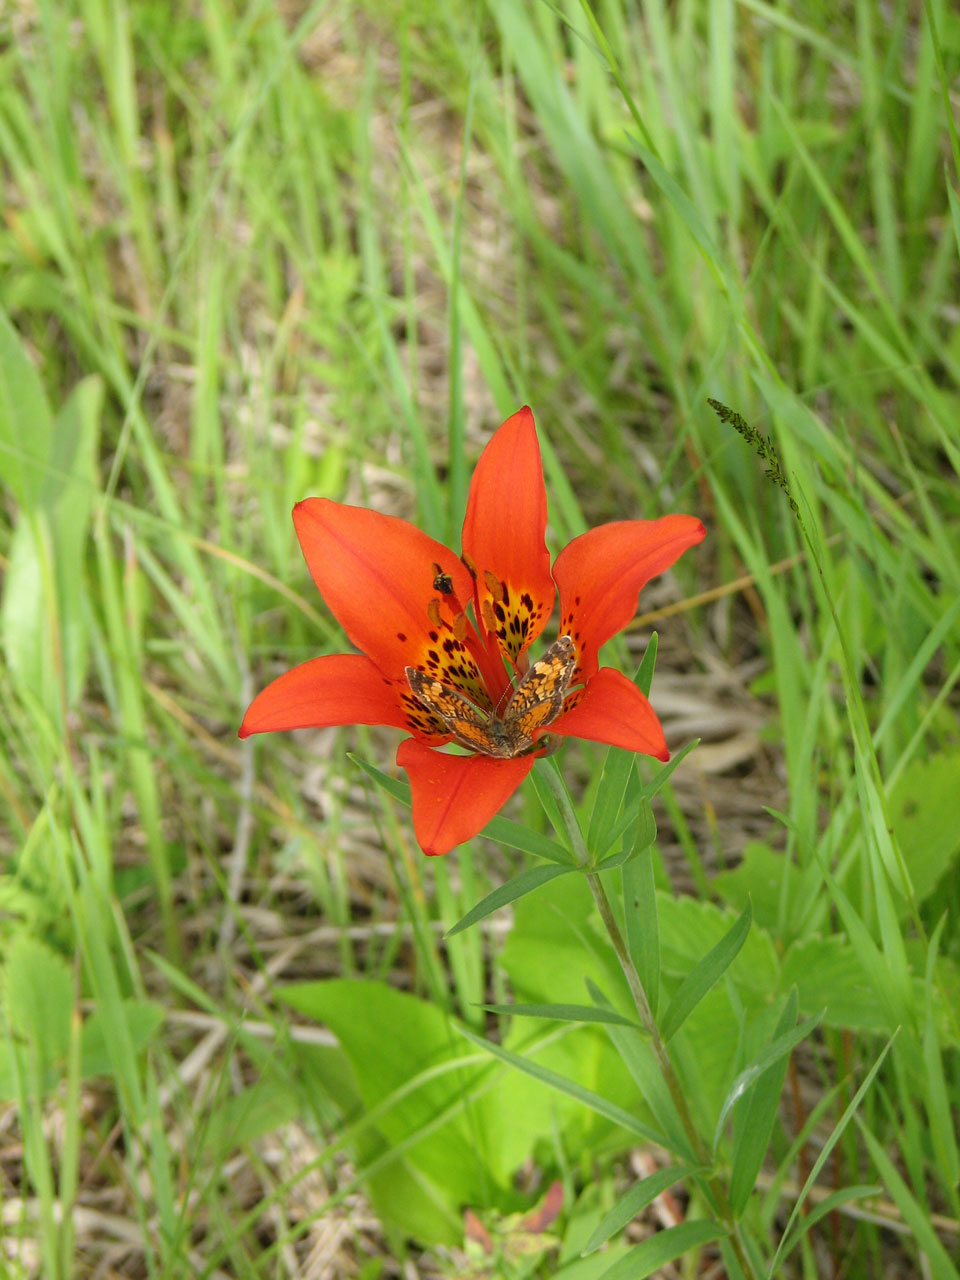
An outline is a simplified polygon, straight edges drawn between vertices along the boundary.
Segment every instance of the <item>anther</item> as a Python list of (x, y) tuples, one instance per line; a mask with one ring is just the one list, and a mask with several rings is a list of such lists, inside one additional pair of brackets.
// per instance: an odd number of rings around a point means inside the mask
[(429, 601), (427, 608), (428, 617), (435, 627), (439, 628), (442, 624), (440, 609), (440, 601), (434, 598)]
[(505, 602), (507, 594), (504, 583), (495, 576), (491, 571), (487, 570), (484, 574), (484, 580), (487, 587), (494, 599), (500, 603)]

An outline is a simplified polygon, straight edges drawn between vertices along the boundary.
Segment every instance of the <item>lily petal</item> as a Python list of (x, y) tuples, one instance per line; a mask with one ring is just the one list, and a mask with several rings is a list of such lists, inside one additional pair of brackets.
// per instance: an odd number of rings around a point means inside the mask
[(389, 682), (371, 660), (361, 655), (343, 654), (318, 657), (302, 664), (281, 675), (257, 695), (245, 714), (239, 733), (241, 739), (260, 732), (357, 724), (393, 726), (409, 730), (424, 740), (434, 742), (449, 740), (449, 734), (441, 736), (432, 731), (428, 715), (405, 690)]
[(576, 704), (547, 727), (546, 733), (582, 738), (609, 744), (668, 761), (669, 753), (660, 721), (646, 697), (631, 680), (614, 668), (601, 668), (593, 675)]
[[(403, 681), (405, 666), (427, 666), (427, 652), (432, 649), (443, 659), (440, 631), (445, 629), (455, 664), (473, 666), (473, 660), (448, 628), (437, 627), (428, 613), (432, 601), (459, 601), (459, 611), (473, 596), (473, 580), (454, 553), (403, 519), (325, 499), (311, 498), (298, 503), (293, 510), (294, 524), (309, 571), (325, 601), (354, 644), (371, 658), (384, 675)], [(444, 576), (453, 590), (446, 594), (436, 583)]]
[(553, 573), (560, 594), (561, 612), (560, 634), (571, 634), (578, 649), (578, 678), (588, 680), (598, 669), (599, 647), (624, 628), (636, 612), (638, 592), (653, 577), (668, 569), (686, 549), (702, 541), (707, 533), (700, 519), (675, 513), (655, 520), (613, 522), (593, 529), (572, 540), (557, 556)]
[(477, 620), (496, 635), (500, 651), (513, 662), (542, 632), (553, 610), (555, 591), (545, 539), (547, 504), (540, 451), (532, 411), (526, 406), (506, 420), (484, 448), (472, 478), (462, 536), (463, 550), (477, 571)]
[(534, 755), (502, 760), (480, 755), (470, 756), (451, 755), (433, 750), (410, 738), (401, 743), (397, 753), (397, 762), (407, 773), (411, 784), (413, 825), (418, 843), (425, 854), (432, 856), (442, 855), (477, 834), (505, 803), (532, 769)]

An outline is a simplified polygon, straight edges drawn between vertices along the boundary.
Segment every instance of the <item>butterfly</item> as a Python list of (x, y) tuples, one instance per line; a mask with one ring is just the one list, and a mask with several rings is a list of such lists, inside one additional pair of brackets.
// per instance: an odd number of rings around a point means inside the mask
[(553, 643), (541, 658), (534, 662), (516, 686), (502, 716), (481, 711), (452, 687), (413, 667), (405, 668), (406, 679), (417, 700), (440, 720), (460, 744), (480, 753), (497, 758), (513, 758), (526, 752), (534, 746), (533, 732), (549, 724), (560, 714), (577, 661), (576, 648), (572, 637), (564, 635)]

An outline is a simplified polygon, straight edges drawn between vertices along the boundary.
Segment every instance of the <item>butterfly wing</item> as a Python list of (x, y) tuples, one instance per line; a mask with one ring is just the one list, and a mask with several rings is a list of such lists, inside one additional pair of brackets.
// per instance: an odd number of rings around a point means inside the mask
[(571, 636), (561, 636), (529, 669), (517, 686), (504, 717), (504, 726), (510, 736), (518, 743), (516, 751), (520, 751), (532, 744), (534, 731), (553, 721), (560, 712), (576, 665), (576, 648)]
[(425, 708), (439, 718), (459, 743), (475, 751), (494, 756), (503, 756), (513, 754), (504, 749), (504, 744), (497, 730), (502, 728), (500, 721), (481, 712), (461, 694), (450, 686), (415, 668), (407, 667), (406, 672), (407, 682), (415, 696)]

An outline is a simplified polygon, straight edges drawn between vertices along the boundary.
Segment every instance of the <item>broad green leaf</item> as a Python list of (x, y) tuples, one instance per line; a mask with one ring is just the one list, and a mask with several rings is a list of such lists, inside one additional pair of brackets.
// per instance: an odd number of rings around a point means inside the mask
[(795, 985), (798, 991), (801, 1013), (810, 1013), (819, 1008), (825, 1008), (824, 1020), (826, 1025), (842, 1029), (861, 1030), (880, 1034), (887, 1030), (888, 1020), (873, 998), (870, 984), (866, 981), (860, 961), (849, 942), (841, 936), (834, 935), (825, 937), (816, 936), (796, 942), (789, 948), (783, 962), (782, 983), (785, 990)]
[(70, 1039), (70, 1025), (74, 1007), (74, 978), (66, 959), (36, 939), (23, 933), (15, 937), (7, 949), (3, 977), (3, 994), (6, 1013), (13, 1036), (25, 1042), (37, 1054), (41, 1070), (60, 1067), (65, 1061)]
[(664, 1015), (661, 1032), (665, 1040), (671, 1039), (692, 1011), (733, 962), (744, 943), (750, 930), (752, 915), (750, 903), (728, 932), (682, 981)]
[[(513, 1071), (504, 1072), (497, 1066), (494, 1085), (485, 1092), (476, 1111), (478, 1123), (497, 1136), (489, 1151), (492, 1175), (499, 1185), (507, 1185), (538, 1143), (562, 1140), (570, 1150), (592, 1150), (623, 1139), (611, 1133), (611, 1120), (544, 1086), (529, 1074)], [(603, 1028), (595, 1024), (547, 1023), (520, 1017), (511, 1020), (500, 1043), (508, 1050), (577, 1083), (636, 1116), (641, 1122), (649, 1122), (649, 1117), (638, 1110), (636, 1091), (617, 1057)]]
[(7, 666), (23, 688), (29, 690), (48, 710), (56, 706), (56, 672), (53, 665), (50, 626), (54, 568), (53, 539), (48, 513), (41, 509), (22, 514), (13, 531), (0, 602), (0, 637)]
[(881, 1013), (886, 1015), (885, 1031), (902, 1025), (913, 1026), (913, 1010), (898, 990), (886, 958), (874, 940), (864, 921), (848, 897), (829, 871), (823, 866), (824, 881), (845, 927), (863, 975), (871, 992), (869, 997)]
[[(327, 981), (290, 984), (277, 989), (282, 1000), (331, 1028), (352, 1066), (367, 1119), (373, 1115), (373, 1130), (366, 1129), (362, 1149), (367, 1159), (375, 1159), (384, 1145), (401, 1150), (396, 1163), (380, 1172), (378, 1207), (394, 1223), (398, 1197), (403, 1196), (404, 1212), (417, 1215), (410, 1227), (426, 1239), (451, 1241), (456, 1235), (457, 1205), (478, 1202), (485, 1182), (483, 1142), (496, 1142), (496, 1134), (479, 1141), (460, 1107), (466, 1085), (476, 1081), (479, 1068), (458, 1064), (454, 1024), (439, 1008), (378, 981), (335, 979)], [(403, 1186), (418, 1188), (423, 1200), (418, 1209)], [(451, 1115), (437, 1128), (435, 1121), (448, 1111)]]
[(500, 886), (485, 897), (448, 931), (446, 936), (452, 936), (471, 926), (500, 908), (530, 893), (560, 876), (568, 874), (576, 869), (572, 867), (560, 867), (554, 866), (531, 867)]
[(595, 913), (594, 902), (584, 875), (560, 876), (543, 887), (540, 893), (518, 900), (515, 906), (513, 927), (504, 942), (500, 959), (511, 985), (513, 998), (538, 1003), (578, 1003), (582, 1001), (585, 975), (615, 993), (617, 1008), (630, 1009), (629, 990)]
[(592, 1253), (625, 1227), (636, 1215), (659, 1195), (691, 1172), (684, 1166), (671, 1166), (646, 1177), (624, 1194), (604, 1217), (590, 1237), (582, 1251), (583, 1256)]
[[(583, 1004), (585, 976), (613, 994), (618, 1012), (631, 1016), (630, 992), (595, 914), (593, 900), (583, 875), (560, 877), (514, 905), (514, 924), (501, 949), (500, 960), (510, 984), (514, 1000), (540, 1004)], [(642, 1122), (651, 1123), (650, 1113), (637, 1097), (636, 1087), (604, 1027), (590, 1024), (570, 1028), (569, 1023), (562, 1034), (554, 1037), (548, 1047), (537, 1051), (537, 1059), (563, 1076), (574, 1080), (635, 1113)], [(564, 1130), (582, 1145), (602, 1139), (606, 1122), (570, 1105), (570, 1119), (563, 1121)], [(534, 1024), (521, 1018), (512, 1020), (504, 1043), (515, 1052), (524, 1052)], [(558, 1111), (558, 1100), (537, 1090), (535, 1106), (550, 1106), (544, 1121), (555, 1130), (548, 1113)], [(637, 1041), (641, 1037), (635, 1029), (618, 1028)], [(525, 1076), (526, 1083), (532, 1091), (534, 1082)]]
[(917, 902), (921, 902), (931, 893), (941, 876), (960, 854), (960, 787), (956, 784), (960, 775), (960, 751), (955, 750), (916, 760), (906, 767), (894, 786), (888, 800), (888, 813), (912, 881)]
[(9, 489), (24, 513), (35, 509), (50, 465), (53, 424), (49, 407), (44, 394), (41, 378), (28, 355), (18, 333), (4, 311), (0, 309), (0, 481)]
[(658, 1232), (633, 1249), (623, 1258), (602, 1274), (601, 1280), (643, 1280), (665, 1265), (690, 1250), (698, 1249), (726, 1234), (723, 1228), (708, 1220), (693, 1220)]
[[(731, 912), (713, 903), (700, 901), (687, 895), (677, 896), (663, 890), (657, 890), (657, 903), (661, 945), (662, 968), (664, 977), (683, 978), (698, 963), (704, 952), (719, 943), (729, 930), (732, 918)], [(779, 959), (770, 934), (754, 925), (749, 932), (743, 948), (731, 967), (731, 976), (741, 993), (764, 1004), (781, 991), (781, 983)]]
[(752, 840), (744, 847), (742, 859), (735, 869), (715, 875), (711, 881), (712, 888), (733, 907), (742, 911), (749, 900), (753, 909), (754, 919), (759, 927), (775, 930), (779, 927), (781, 899), (788, 903), (795, 902), (801, 875), (795, 866), (784, 854), (776, 852), (767, 845)]
[(503, 1004), (484, 1004), (479, 1007), (488, 1011), (505, 1015), (588, 1023), (607, 1023), (630, 1027), (636, 1030), (643, 1031), (636, 1021), (625, 1017), (613, 1010), (588, 1005), (566, 1004), (505, 1003)]
[(238, 1093), (227, 1096), (211, 1109), (204, 1141), (205, 1149), (221, 1161), (250, 1143), (273, 1132), (284, 1129), (295, 1122), (302, 1112), (303, 1100), (287, 1078), (276, 1072), (268, 1072)]
[[(111, 1070), (111, 1060), (107, 1045), (107, 1038), (116, 1035), (116, 1029), (98, 1009), (84, 1022), (82, 1032), (82, 1074), (86, 1077), (109, 1074)], [(133, 1050), (138, 1052), (145, 1048), (155, 1036), (163, 1024), (165, 1015), (163, 1007), (155, 1002), (132, 999), (127, 999), (122, 1002), (123, 1016)]]
[(83, 612), (83, 567), (89, 523), (95, 493), (95, 459), (104, 389), (99, 378), (88, 378), (78, 385), (57, 418), (46, 446), (51, 453), (33, 504), (22, 511), (11, 538), (8, 567), (0, 609), (0, 630), (6, 662), (23, 686), (39, 696), (48, 711), (59, 703), (61, 672), (67, 703), (72, 704), (81, 692), (86, 672), (88, 621)]

